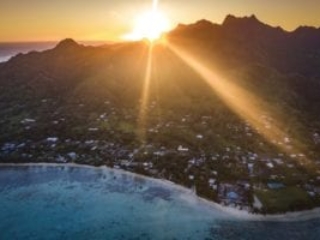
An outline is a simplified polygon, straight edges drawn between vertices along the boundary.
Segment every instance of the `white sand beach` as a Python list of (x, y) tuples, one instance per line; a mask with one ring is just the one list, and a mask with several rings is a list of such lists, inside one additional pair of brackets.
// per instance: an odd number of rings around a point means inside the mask
[(36, 167), (40, 166), (49, 167), (76, 167), (81, 168), (100, 169), (108, 171), (112, 171), (119, 174), (126, 174), (130, 176), (137, 177), (145, 180), (150, 181), (179, 192), (183, 194), (184, 198), (187, 196), (188, 199), (185, 200), (193, 204), (202, 204), (209, 207), (216, 211), (223, 213), (228, 217), (233, 217), (238, 220), (255, 221), (278, 221), (280, 222), (305, 221), (313, 219), (320, 218), (320, 208), (316, 208), (309, 210), (294, 212), (290, 212), (283, 214), (268, 215), (254, 214), (250, 213), (247, 211), (225, 206), (219, 204), (199, 197), (190, 189), (174, 183), (170, 181), (162, 179), (157, 179), (148, 177), (138, 174), (119, 169), (109, 168), (105, 166), (97, 167), (89, 165), (85, 165), (70, 163), (65, 164), (51, 163), (0, 163), (0, 167), (16, 167), (23, 166)]

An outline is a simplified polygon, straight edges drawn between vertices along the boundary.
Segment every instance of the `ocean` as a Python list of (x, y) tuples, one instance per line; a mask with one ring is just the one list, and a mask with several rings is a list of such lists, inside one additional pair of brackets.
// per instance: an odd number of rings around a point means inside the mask
[(9, 60), (12, 57), (20, 53), (27, 53), (31, 51), (41, 51), (52, 48), (58, 43), (56, 42), (14, 42), (12, 43), (0, 43), (0, 62), (4, 62)]
[(234, 216), (200, 200), (184, 189), (158, 180), (150, 179), (121, 171), (104, 168), (95, 168), (68, 166), (62, 166), (35, 165), (33, 166), (0, 166), (0, 240), (18, 240), (75, 239), (79, 240), (86, 239), (94, 240), (117, 239), (121, 240), (168, 239), (186, 239), (209, 240), (235, 239), (252, 240), (283, 239), (298, 240), (319, 239), (320, 233), (320, 217), (312, 220), (287, 222), (286, 221), (274, 222), (245, 220)]

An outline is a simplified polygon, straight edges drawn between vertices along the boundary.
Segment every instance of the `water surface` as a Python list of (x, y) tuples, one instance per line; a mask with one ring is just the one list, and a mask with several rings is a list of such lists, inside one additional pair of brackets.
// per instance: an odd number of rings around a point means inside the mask
[(86, 168), (67, 166), (18, 166), (16, 167), (0, 167), (0, 239), (25, 239), (37, 239), (41, 240), (50, 239), (89, 239), (93, 240), (112, 239), (232, 239), (319, 239), (320, 233), (320, 219), (298, 222), (264, 222), (246, 221), (235, 218), (191, 196), (188, 192), (177, 187), (171, 187), (167, 184), (118, 171), (102, 168)]

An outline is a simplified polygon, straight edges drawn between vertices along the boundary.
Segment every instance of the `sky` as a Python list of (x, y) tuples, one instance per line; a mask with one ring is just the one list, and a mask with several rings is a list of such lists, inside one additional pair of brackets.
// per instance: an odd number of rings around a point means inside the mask
[[(0, 42), (23, 41), (58, 41), (67, 37), (71, 37), (77, 40), (96, 40), (115, 41), (120, 40), (133, 29), (135, 20), (139, 15), (152, 7), (152, 0), (54, 0), (50, 1), (42, 0), (0, 0)], [(173, 29), (179, 23), (191, 23), (201, 19), (207, 19), (216, 23), (221, 23), (227, 14), (232, 14), (236, 16), (246, 16), (254, 14), (262, 21), (273, 26), (280, 26), (289, 31), (293, 30), (300, 25), (320, 26), (320, 0), (206, 0), (159, 0), (158, 7), (163, 14), (169, 19), (170, 25)]]

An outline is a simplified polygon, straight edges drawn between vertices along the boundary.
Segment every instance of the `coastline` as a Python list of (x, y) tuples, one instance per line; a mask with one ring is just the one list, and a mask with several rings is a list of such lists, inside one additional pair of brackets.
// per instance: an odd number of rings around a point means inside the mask
[(106, 166), (100, 166), (98, 167), (90, 165), (71, 163), (0, 163), (0, 167), (37, 167), (41, 166), (48, 167), (72, 167), (94, 169), (99, 169), (117, 172), (117, 173), (130, 175), (133, 177), (138, 177), (145, 180), (151, 181), (169, 188), (176, 190), (185, 194), (189, 197), (189, 200), (196, 204), (203, 204), (215, 210), (217, 210), (230, 216), (235, 218), (236, 220), (257, 221), (287, 222), (292, 222), (305, 221), (320, 218), (320, 207), (309, 210), (299, 211), (293, 212), (289, 212), (282, 214), (274, 214), (270, 215), (254, 214), (244, 210), (241, 210), (219, 204), (209, 200), (202, 198), (198, 196), (190, 189), (180, 185), (174, 183), (168, 180), (164, 179), (160, 179), (149, 177), (132, 172), (126, 171), (122, 169), (118, 169), (110, 168)]
[(0, 56), (0, 63), (4, 63), (10, 60), (13, 56)]

